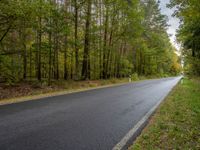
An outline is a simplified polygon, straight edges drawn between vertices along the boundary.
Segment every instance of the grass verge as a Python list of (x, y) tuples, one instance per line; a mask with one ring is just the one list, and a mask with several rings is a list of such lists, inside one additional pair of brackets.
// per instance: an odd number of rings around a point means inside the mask
[(150, 120), (149, 124), (147, 126), (129, 149), (130, 150), (147, 150), (166, 149), (188, 150), (190, 149), (195, 150), (200, 149), (200, 79), (184, 79), (182, 83), (179, 83), (176, 87), (162, 104), (155, 114)]

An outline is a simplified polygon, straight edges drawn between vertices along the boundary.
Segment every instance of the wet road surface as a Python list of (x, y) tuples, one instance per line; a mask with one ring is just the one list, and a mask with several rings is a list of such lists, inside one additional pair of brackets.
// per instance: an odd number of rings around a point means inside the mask
[(141, 118), (158, 102), (164, 99), (171, 90), (179, 81), (181, 77), (175, 77), (173, 78), (169, 78), (143, 81), (112, 87), (94, 90), (59, 96), (47, 98), (44, 98), (40, 100), (23, 102), (21, 103), (0, 106), (0, 150), (108, 150), (112, 149)]

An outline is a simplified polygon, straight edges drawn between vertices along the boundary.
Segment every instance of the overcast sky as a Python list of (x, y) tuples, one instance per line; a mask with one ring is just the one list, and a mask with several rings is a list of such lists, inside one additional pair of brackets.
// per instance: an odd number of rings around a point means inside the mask
[(160, 0), (161, 13), (167, 15), (169, 20), (168, 24), (170, 25), (168, 30), (168, 34), (173, 35), (170, 37), (171, 41), (176, 48), (179, 48), (177, 44), (176, 43), (176, 36), (175, 38), (176, 30), (177, 30), (179, 26), (179, 22), (178, 18), (172, 17), (171, 15), (173, 14), (174, 10), (172, 9), (167, 8), (166, 5), (167, 4), (168, 4), (170, 0)]

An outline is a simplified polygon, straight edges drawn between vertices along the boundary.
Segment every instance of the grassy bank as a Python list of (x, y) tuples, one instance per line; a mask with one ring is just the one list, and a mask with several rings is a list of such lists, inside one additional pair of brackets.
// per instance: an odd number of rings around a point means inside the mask
[(184, 79), (183, 82), (178, 85), (171, 93), (168, 97), (163, 103), (151, 119), (149, 124), (143, 131), (141, 135), (137, 139), (132, 147), (130, 147), (130, 150), (140, 150), (147, 149), (151, 150), (158, 149), (181, 149), (179, 150), (191, 149), (193, 150), (200, 149), (200, 79)]

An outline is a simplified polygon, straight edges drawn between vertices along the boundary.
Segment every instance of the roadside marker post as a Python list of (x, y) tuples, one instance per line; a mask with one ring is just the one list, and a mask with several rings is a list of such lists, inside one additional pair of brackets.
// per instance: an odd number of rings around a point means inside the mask
[(129, 76), (129, 82), (131, 82), (131, 76)]

